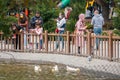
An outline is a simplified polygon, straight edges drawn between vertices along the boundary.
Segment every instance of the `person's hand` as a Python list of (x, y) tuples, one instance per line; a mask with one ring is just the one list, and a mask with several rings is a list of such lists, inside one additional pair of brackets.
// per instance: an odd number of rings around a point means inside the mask
[(85, 26), (85, 30), (87, 27), (89, 26)]
[(20, 29), (20, 33), (21, 32), (24, 30)]
[(40, 22), (38, 21), (40, 20), (35, 20), (36, 23)]
[(22, 24), (18, 24), (21, 26), (22, 26)]
[(34, 32), (34, 29), (30, 29), (30, 32)]

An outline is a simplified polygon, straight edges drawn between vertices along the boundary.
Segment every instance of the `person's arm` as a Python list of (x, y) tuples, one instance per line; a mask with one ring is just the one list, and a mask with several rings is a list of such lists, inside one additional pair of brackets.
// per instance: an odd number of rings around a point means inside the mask
[(35, 29), (36, 34), (41, 35), (43, 31), (43, 28), (42, 28), (38, 30)]
[(24, 26), (24, 27), (28, 25), (28, 21), (26, 19), (25, 23), (24, 23), (21, 24), (20, 22), (20, 26)]
[(59, 24), (58, 22), (57, 25), (58, 27), (62, 27), (62, 25), (66, 23), (65, 20), (66, 19), (61, 19), (63, 20), (60, 20)]
[(34, 16), (30, 21), (31, 26), (32, 25), (35, 25), (35, 21)]
[(42, 27), (43, 25), (43, 18), (41, 17), (40, 18)]

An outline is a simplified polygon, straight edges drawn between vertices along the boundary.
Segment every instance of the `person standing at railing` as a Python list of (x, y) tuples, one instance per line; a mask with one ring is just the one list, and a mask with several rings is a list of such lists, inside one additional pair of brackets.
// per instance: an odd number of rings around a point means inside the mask
[(40, 26), (43, 26), (43, 20), (41, 16), (40, 17), (40, 12), (37, 11), (34, 17), (33, 16), (31, 20), (30, 21), (30, 25), (31, 23), (30, 28), (31, 29), (35, 29), (35, 24), (38, 23), (39, 23)]
[[(57, 21), (57, 24), (58, 34), (64, 34), (66, 24), (66, 20), (64, 14), (65, 13), (59, 13), (59, 20), (55, 20)], [(62, 41), (62, 50), (60, 51), (63, 51), (64, 47), (64, 38), (62, 36), (58, 36), (57, 38), (56, 49), (57, 50), (60, 45), (60, 41)]]
[[(102, 28), (104, 24), (104, 17), (103, 19), (102, 15), (100, 15), (98, 10), (95, 10), (94, 14), (94, 18), (93, 16), (91, 23), (93, 25), (94, 29), (95, 36), (96, 35), (100, 35), (102, 32)], [(99, 43), (99, 39), (97, 37), (96, 39), (96, 49), (98, 50)]]
[(17, 48), (21, 49), (21, 36), (18, 34), (23, 31), (23, 28), (22, 27), (17, 25), (16, 23), (12, 23), (11, 30), (13, 34), (12, 33), (12, 38), (14, 42), (15, 48), (15, 49), (19, 49)]
[(77, 21), (75, 25), (76, 29), (76, 44), (78, 48), (78, 52), (80, 55), (80, 47), (83, 47), (84, 44), (83, 35), (86, 28), (84, 18), (85, 20), (85, 15), (84, 14), (80, 14), (79, 16), (79, 20)]
[(24, 31), (24, 48), (28, 47), (27, 46), (27, 35), (26, 34), (28, 30), (28, 17), (23, 13), (25, 12), (21, 12), (18, 17), (18, 25), (22, 27), (23, 27)]
[(36, 38), (36, 43), (37, 41), (36, 46), (38, 50), (38, 44), (40, 44), (40, 50), (43, 49), (43, 37), (42, 32), (43, 34), (43, 30), (42, 25), (41, 27), (39, 23), (38, 23), (35, 25), (36, 27), (34, 31), (37, 35), (35, 36)]

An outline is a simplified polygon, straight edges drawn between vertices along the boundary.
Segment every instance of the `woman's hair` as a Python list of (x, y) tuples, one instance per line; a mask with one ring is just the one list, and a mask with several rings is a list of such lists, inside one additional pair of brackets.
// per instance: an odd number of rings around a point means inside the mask
[[(28, 19), (24, 12), (21, 12), (18, 17), (18, 20), (21, 22), (23, 19), (24, 21), (28, 20)], [(23, 18), (20, 18), (21, 13), (23, 16)]]

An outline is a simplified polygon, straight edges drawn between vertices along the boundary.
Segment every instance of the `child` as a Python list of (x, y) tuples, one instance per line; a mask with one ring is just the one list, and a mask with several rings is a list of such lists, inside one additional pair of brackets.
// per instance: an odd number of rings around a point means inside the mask
[(16, 23), (12, 23), (12, 25), (11, 29), (13, 33), (12, 39), (15, 41), (15, 49), (19, 49), (17, 48), (21, 49), (21, 36), (17, 34), (20, 32), (22, 32), (23, 28), (22, 30), (22, 27), (18, 26)]
[(44, 48), (42, 47), (43, 43), (43, 38), (42, 34), (43, 32), (43, 28), (39, 25), (41, 24), (37, 24), (35, 25), (36, 27), (34, 31), (38, 36), (39, 34), (39, 39), (37, 36), (37, 49), (38, 47), (38, 41), (40, 44), (40, 49)]
[(83, 47), (84, 45), (84, 40), (83, 36), (79, 36), (82, 35), (83, 35), (85, 30), (87, 26), (85, 26), (85, 20), (84, 22), (85, 16), (84, 14), (80, 14), (79, 16), (79, 20), (77, 21), (75, 25), (76, 29), (76, 36), (77, 34), (76, 39), (76, 43), (78, 48), (78, 52), (80, 55), (80, 47)]

